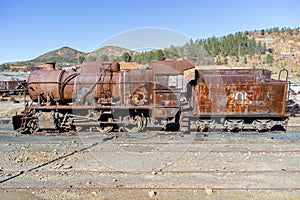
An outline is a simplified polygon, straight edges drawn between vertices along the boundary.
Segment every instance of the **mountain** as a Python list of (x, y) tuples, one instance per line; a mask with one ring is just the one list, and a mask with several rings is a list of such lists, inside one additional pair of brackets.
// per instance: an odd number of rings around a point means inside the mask
[(3, 65), (30, 66), (36, 67), (42, 65), (47, 62), (55, 62), (57, 67), (60, 67), (75, 66), (79, 64), (84, 61), (95, 61), (101, 59), (101, 56), (105, 55), (108, 56), (108, 60), (112, 60), (121, 57), (123, 53), (128, 52), (131, 54), (135, 54), (135, 52), (129, 50), (121, 47), (113, 46), (106, 46), (91, 52), (82, 52), (72, 48), (68, 47), (63, 47), (59, 49), (48, 52), (34, 59), (26, 61), (21, 61), (10, 63), (5, 64)]
[(62, 47), (62, 48), (48, 52), (34, 59), (26, 61), (20, 61), (2, 64), (2, 66), (10, 65), (21, 66), (27, 66), (36, 67), (44, 64), (47, 62), (55, 62), (58, 67), (73, 66), (77, 64), (79, 59), (79, 57), (84, 57), (88, 54), (69, 47)]
[(100, 48), (87, 54), (86, 56), (87, 58), (91, 58), (91, 57), (96, 59), (102, 56), (102, 55), (106, 55), (111, 59), (109, 60), (115, 59), (120, 57), (126, 52), (131, 53), (129, 54), (133, 54), (137, 53), (128, 49), (116, 46), (106, 46), (101, 48)]
[(30, 61), (30, 62), (43, 63), (48, 62), (67, 63), (77, 63), (79, 55), (80, 56), (85, 56), (86, 54), (86, 53), (73, 49), (69, 47), (63, 47), (57, 50), (51, 51), (40, 56)]

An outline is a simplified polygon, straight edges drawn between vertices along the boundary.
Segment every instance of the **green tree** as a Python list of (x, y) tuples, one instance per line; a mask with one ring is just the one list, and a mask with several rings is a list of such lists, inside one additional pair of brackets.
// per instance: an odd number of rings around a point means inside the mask
[(121, 59), (126, 62), (131, 62), (132, 60), (132, 59), (131, 55), (127, 52), (126, 52), (122, 54)]
[(79, 55), (78, 58), (78, 64), (82, 64), (85, 59), (85, 57), (81, 55)]
[(98, 59), (96, 57), (92, 56), (88, 55), (90, 56), (88, 56), (84, 59), (89, 62), (96, 61)]
[(0, 71), (5, 71), (9, 69), (11, 67), (7, 64), (2, 64), (0, 67)]
[(289, 28), (288, 32), (290, 35), (294, 35), (294, 30), (290, 29)]
[(218, 55), (217, 57), (216, 61), (216, 65), (222, 65), (221, 59)]
[(239, 62), (240, 60), (238, 59), (240, 59), (238, 55), (236, 55), (236, 60), (234, 61)]
[(268, 54), (266, 58), (266, 63), (268, 63), (271, 67), (273, 65), (274, 59), (273, 55), (269, 54)]
[(228, 60), (227, 57), (225, 57), (223, 63), (223, 64), (227, 65), (228, 64)]
[(186, 55), (187, 59), (194, 62), (197, 65), (208, 65), (213, 64), (215, 63), (213, 59), (205, 49), (199, 44), (194, 43), (193, 45), (188, 45), (184, 46), (184, 55)]
[(99, 57), (99, 61), (104, 62), (105, 62), (109, 61), (109, 57), (105, 54), (103, 54)]
[(155, 60), (156, 56), (156, 55), (155, 51), (150, 51), (146, 53), (145, 54), (145, 62), (149, 64), (151, 63), (151, 61)]
[(156, 60), (161, 61), (159, 60), (163, 60), (164, 56), (165, 56), (162, 50), (160, 49), (156, 51)]

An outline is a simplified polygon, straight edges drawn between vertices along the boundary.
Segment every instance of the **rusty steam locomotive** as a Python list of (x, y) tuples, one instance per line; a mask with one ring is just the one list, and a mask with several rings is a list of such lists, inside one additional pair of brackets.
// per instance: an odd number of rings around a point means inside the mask
[(26, 93), (27, 92), (26, 85), (26, 81), (22, 80), (7, 80), (5, 81), (0, 81), (0, 95), (5, 95), (9, 96), (10, 95)]
[[(137, 132), (147, 128), (159, 127), (164, 130), (186, 130), (207, 131), (211, 129), (219, 129), (231, 131), (237, 131), (245, 129), (254, 129), (258, 131), (267, 131), (277, 126), (286, 127), (288, 117), (285, 112), (289, 85), (288, 80), (277, 80), (271, 79), (271, 72), (263, 69), (247, 69), (197, 70), (192, 64), (185, 60), (177, 61), (152, 61), (152, 69), (121, 70), (118, 62), (106, 63), (96, 62), (84, 63), (78, 72), (74, 71), (57, 70), (48, 63), (50, 69), (32, 71), (28, 79), (27, 88), (32, 102), (27, 104), (23, 112), (13, 117), (14, 129), (26, 133), (32, 133), (36, 131), (77, 131), (82, 128), (96, 129), (102, 132), (120, 131), (131, 132)], [(185, 70), (193, 70), (195, 75), (191, 80), (185, 80), (184, 75)]]

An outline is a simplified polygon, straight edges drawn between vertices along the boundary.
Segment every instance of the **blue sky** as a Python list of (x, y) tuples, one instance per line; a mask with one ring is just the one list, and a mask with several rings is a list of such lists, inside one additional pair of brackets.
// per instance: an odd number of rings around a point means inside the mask
[(275, 27), (290, 27), (292, 28), (300, 26), (300, 16), (299, 12), (300, 4), (298, 0), (265, 0), (267, 1), (259, 0), (244, 1), (234, 0), (209, 0), (205, 1), (195, 0), (178, 1), (172, 0), (122, 0), (47, 0), (0, 0), (0, 63), (32, 59), (46, 52), (67, 46), (86, 52), (92, 51), (109, 38), (120, 33), (134, 29), (138, 29), (146, 27), (154, 27), (177, 31), (185, 35), (190, 38), (196, 39), (205, 38), (213, 36), (221, 36), (240, 31), (251, 30)]

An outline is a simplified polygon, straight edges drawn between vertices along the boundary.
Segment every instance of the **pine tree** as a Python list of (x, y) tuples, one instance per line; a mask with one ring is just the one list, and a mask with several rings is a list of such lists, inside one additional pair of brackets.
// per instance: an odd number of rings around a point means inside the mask
[(99, 58), (98, 60), (102, 62), (105, 62), (109, 61), (109, 57), (105, 54), (102, 54)]
[(164, 56), (165, 56), (162, 50), (160, 49), (156, 51), (156, 60), (161, 61), (159, 60), (163, 60)]
[(132, 61), (132, 57), (131, 56), (128, 52), (124, 52), (121, 57), (123, 61), (127, 62), (131, 62)]

